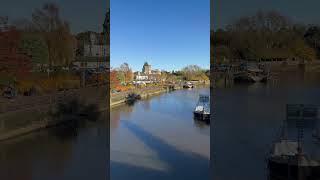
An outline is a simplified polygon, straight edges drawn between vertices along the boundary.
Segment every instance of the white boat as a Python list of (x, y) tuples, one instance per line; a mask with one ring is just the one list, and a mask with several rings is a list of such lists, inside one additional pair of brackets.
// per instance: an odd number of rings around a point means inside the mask
[(191, 82), (187, 82), (182, 86), (185, 88), (193, 88), (194, 87), (192, 83)]
[(203, 121), (210, 122), (210, 97), (207, 95), (200, 95), (199, 98), (199, 100), (197, 104), (193, 113), (194, 113), (194, 119)]

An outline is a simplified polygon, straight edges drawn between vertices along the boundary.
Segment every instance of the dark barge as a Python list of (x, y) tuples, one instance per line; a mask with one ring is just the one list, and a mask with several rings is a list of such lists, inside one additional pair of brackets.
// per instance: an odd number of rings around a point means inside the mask
[[(320, 160), (304, 152), (303, 143), (302, 143), (304, 132), (303, 127), (304, 127), (303, 123), (314, 118), (317, 118), (317, 107), (310, 105), (287, 105), (287, 118), (282, 127), (281, 136), (279, 141), (273, 144), (273, 147), (270, 155), (267, 159), (268, 175), (268, 180), (320, 180)], [(288, 121), (295, 121), (297, 130), (296, 135), (297, 139), (288, 137), (288, 130), (287, 125)]]

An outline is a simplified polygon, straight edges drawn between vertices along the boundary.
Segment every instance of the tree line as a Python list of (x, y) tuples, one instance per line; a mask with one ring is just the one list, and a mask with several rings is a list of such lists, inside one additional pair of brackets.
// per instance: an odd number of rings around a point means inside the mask
[(252, 15), (242, 17), (236, 20), (222, 29), (212, 30), (211, 33), (211, 55), (212, 63), (218, 63), (242, 60), (285, 60), (289, 59), (296, 60), (311, 61), (320, 57), (320, 26), (316, 25), (308, 25), (295, 23), (287, 17), (275, 11), (270, 11), (266, 12), (260, 11)]
[(45, 3), (41, 8), (37, 8), (32, 12), (31, 16), (31, 20), (27, 19), (22, 19), (16, 20), (13, 24), (21, 34), (21, 42), (19, 47), (21, 51), (31, 57), (33, 65), (37, 64), (42, 65), (47, 64), (51, 67), (53, 66), (66, 65), (70, 64), (74, 57), (74, 49), (76, 44), (76, 40), (72, 34), (70, 27), (68, 22), (64, 20), (60, 15), (60, 11), (58, 5), (51, 3)]
[[(169, 72), (170, 71), (161, 71), (161, 74), (157, 75), (158, 83), (157, 81), (158, 84), (167, 83), (175, 83), (181, 81), (204, 81), (209, 80), (209, 75), (210, 71), (209, 70), (205, 70), (200, 67), (197, 65), (190, 65), (181, 69), (181, 70)], [(121, 89), (125, 90), (124, 86), (132, 85), (132, 81), (134, 80), (134, 74), (128, 63), (124, 63), (119, 66), (121, 67), (111, 68), (110, 75), (110, 86), (111, 90), (117, 89)]]

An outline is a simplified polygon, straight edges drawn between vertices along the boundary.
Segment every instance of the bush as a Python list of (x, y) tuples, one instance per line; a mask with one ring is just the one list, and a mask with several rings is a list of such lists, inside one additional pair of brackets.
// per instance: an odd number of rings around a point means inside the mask
[(33, 86), (37, 91), (43, 93), (51, 93), (59, 90), (60, 89), (66, 89), (79, 88), (80, 86), (80, 81), (78, 76), (70, 74), (63, 73), (59, 74), (56, 74), (49, 77), (44, 73), (34, 73), (32, 76), (24, 79), (20, 79), (17, 84), (17, 88), (20, 94), (30, 90)]

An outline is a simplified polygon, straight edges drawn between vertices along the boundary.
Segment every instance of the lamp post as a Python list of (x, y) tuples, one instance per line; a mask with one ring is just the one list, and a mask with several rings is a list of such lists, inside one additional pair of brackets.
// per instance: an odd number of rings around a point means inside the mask
[(96, 53), (97, 59), (96, 57), (97, 62), (96, 75), (97, 87), (99, 87), (99, 76), (98, 78), (99, 74), (99, 53)]

